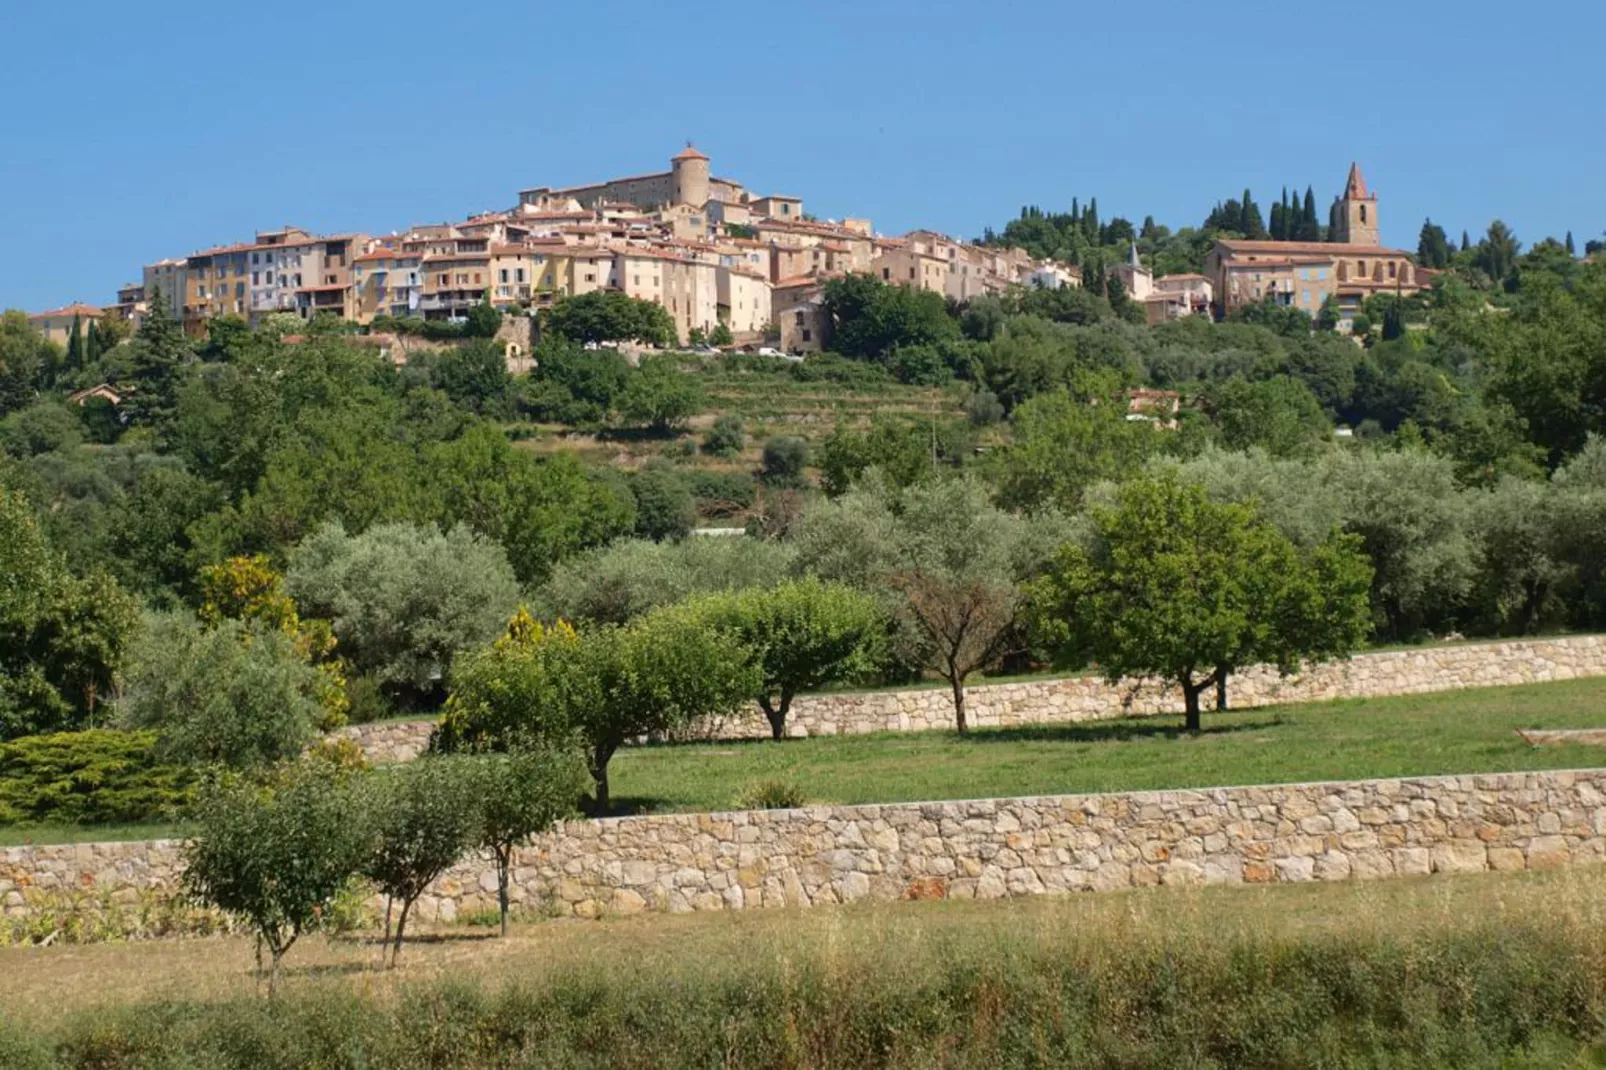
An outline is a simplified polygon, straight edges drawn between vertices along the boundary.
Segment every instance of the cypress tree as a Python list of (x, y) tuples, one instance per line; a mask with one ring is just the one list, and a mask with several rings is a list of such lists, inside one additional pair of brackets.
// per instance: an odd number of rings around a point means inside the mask
[(1576, 250), (1572, 232), (1570, 230), (1566, 232), (1564, 244), (1565, 250), (1569, 256), (1576, 256)]
[(1086, 211), (1086, 224), (1084, 231), (1087, 235), (1090, 242), (1098, 244), (1100, 229), (1096, 197), (1090, 199)]
[(77, 370), (85, 364), (84, 355), (84, 343), (81, 320), (80, 316), (75, 313), (67, 346), (65, 365), (68, 370)]
[(1470, 248), (1470, 242), (1468, 233), (1464, 228), (1461, 240), (1461, 251), (1466, 253)]
[(1304, 195), (1301, 217), (1296, 236), (1299, 241), (1318, 242), (1322, 240), (1322, 231), (1312, 187), (1308, 185)]

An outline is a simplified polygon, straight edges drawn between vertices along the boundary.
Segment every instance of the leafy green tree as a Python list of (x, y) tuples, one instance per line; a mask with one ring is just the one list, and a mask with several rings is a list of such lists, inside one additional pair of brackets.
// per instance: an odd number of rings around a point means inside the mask
[(732, 345), (734, 340), (731, 330), (727, 324), (722, 321), (717, 323), (708, 336), (708, 344), (717, 347), (724, 347)]
[(688, 535), (696, 520), (696, 502), (685, 480), (675, 471), (664, 468), (647, 468), (631, 478), (630, 485), (636, 501), (636, 536), (658, 541), (682, 539)]
[(854, 274), (828, 280), (823, 289), (823, 310), (829, 324), (828, 336), (832, 350), (852, 358), (886, 362), (895, 349), (910, 346), (933, 345), (960, 338), (959, 324), (949, 315), (942, 294), (899, 285), (891, 285), (867, 275)]
[(1490, 224), (1485, 237), (1477, 246), (1474, 258), (1474, 264), (1498, 284), (1510, 276), (1514, 268), (1522, 245), (1503, 221), (1497, 219)]
[(738, 456), (745, 445), (744, 423), (739, 415), (727, 413), (717, 417), (710, 429), (705, 435), (702, 447), (703, 452), (713, 456), (728, 458)]
[(466, 313), (463, 334), (468, 338), (491, 339), (496, 336), (502, 324), (503, 314), (492, 305), (487, 295)]
[(1444, 269), (1449, 265), (1451, 250), (1448, 238), (1443, 228), (1429, 219), (1424, 221), (1419, 238), (1418, 253), (1418, 261), (1425, 266), (1436, 269)]
[(1215, 687), (1218, 708), (1225, 708), (1229, 673), (1255, 662), (1272, 662), (1287, 674), (1306, 662), (1344, 656), (1366, 636), (1369, 568), (1352, 537), (1332, 536), (1303, 559), (1286, 538), (1247, 506), (1212, 502), (1202, 489), (1163, 478), (1131, 481), (1119, 489), (1114, 507), (1093, 510), (1091, 545), (1066, 544), (1049, 576), (1034, 587), (1034, 604), (1042, 632), (1063, 658), (1093, 658), (1111, 681), (1130, 676), (1157, 676), (1176, 682), (1183, 690), (1187, 730), (1201, 730), (1201, 693)]
[(794, 696), (861, 674), (873, 665), (874, 644), (884, 631), (884, 620), (874, 599), (842, 584), (826, 584), (811, 576), (766, 588), (755, 588), (705, 596), (688, 604), (688, 610), (718, 630), (727, 632), (756, 658), (763, 676), (759, 701), (776, 741), (784, 739), (786, 721)]
[(502, 416), (507, 415), (512, 388), (512, 380), (507, 371), (505, 358), (500, 345), (492, 341), (477, 338), (460, 346), (449, 349), (436, 358), (431, 369), (434, 382), (455, 402), (481, 415)]
[(621, 624), (654, 608), (708, 592), (772, 586), (789, 572), (793, 554), (788, 543), (741, 537), (696, 537), (676, 543), (657, 543), (627, 538), (561, 563), (541, 590), (540, 605), (549, 617), (600, 624)]
[[(388, 897), (385, 936), (391, 947), (389, 964), (393, 968), (400, 960), (406, 924), (411, 910), (427, 887), (479, 842), (483, 806), (475, 766), (462, 759), (426, 755), (418, 760), (389, 767), (371, 775), (367, 802), (373, 847), (362, 868), (363, 875)], [(390, 927), (391, 906), (401, 903), (393, 932)]]
[(282, 629), (274, 625), (225, 619), (208, 628), (184, 612), (149, 615), (143, 632), (130, 653), (126, 693), (119, 705), (119, 723), (126, 728), (159, 732), (163, 757), (179, 762), (249, 768), (294, 758), (311, 743), (326, 723), (321, 674)]
[(1078, 508), (1086, 489), (1101, 480), (1120, 478), (1162, 447), (1161, 433), (1148, 423), (1126, 420), (1127, 400), (1110, 380), (1088, 377), (1075, 392), (1062, 390), (1034, 397), (1014, 411), (1012, 444), (989, 454), (986, 464), (998, 489), (999, 502), (1006, 508), (1029, 511), (1055, 507), (1071, 510)]
[(73, 320), (67, 345), (64, 368), (68, 371), (75, 371), (81, 368), (85, 362), (85, 356), (83, 330), (80, 316), (75, 314)]
[(668, 433), (678, 428), (707, 405), (707, 397), (697, 377), (680, 370), (677, 358), (670, 354), (644, 356), (635, 370), (628, 378), (619, 401), (620, 416), (627, 424), (649, 427), (660, 433)]
[(1213, 388), (1211, 400), (1215, 419), (1225, 445), (1234, 450), (1257, 446), (1278, 457), (1308, 454), (1331, 438), (1331, 426), (1317, 399), (1300, 379), (1282, 375), (1265, 380), (1251, 381), (1238, 376)]
[(779, 488), (794, 488), (805, 484), (804, 470), (808, 459), (807, 444), (803, 439), (791, 436), (777, 436), (766, 441), (763, 450), (760, 478), (768, 486)]
[(42, 370), (54, 363), (56, 350), (29, 322), (25, 314), (14, 309), (0, 314), (0, 417), (25, 408), (35, 399)]
[(203, 792), (191, 815), (196, 831), (183, 847), (185, 888), (199, 899), (248, 921), (270, 953), (269, 996), (276, 994), (281, 960), (301, 935), (315, 927), (364, 862), (372, 843), (351, 780), (333, 776), (322, 763), (302, 762), (266, 788), (240, 778), (225, 778)]
[(66, 453), (83, 441), (83, 423), (69, 407), (53, 400), (40, 399), (27, 407), (0, 418), (0, 449), (14, 457), (21, 459), (48, 453)]
[(544, 338), (534, 354), (536, 364), (531, 374), (532, 390), (524, 402), (539, 415), (566, 423), (600, 423), (606, 420), (623, 395), (632, 370), (623, 355), (611, 348), (589, 350), (560, 338)]
[(285, 585), (304, 617), (330, 620), (342, 652), (357, 671), (374, 677), (387, 688), (409, 700), (429, 697), (440, 691), (455, 652), (485, 643), (495, 636), (519, 603), (519, 588), (503, 548), (458, 527), (443, 535), (438, 530), (400, 523), (379, 525), (363, 533), (350, 536), (337, 525), (324, 526), (306, 539), (292, 554)]
[(113, 692), (116, 669), (138, 626), (138, 604), (108, 576), (94, 572), (85, 577), (73, 576), (45, 537), (25, 496), (0, 484), (0, 739), (84, 727), (94, 720), (100, 698)]
[(636, 299), (617, 291), (599, 290), (588, 294), (562, 299), (545, 313), (545, 329), (574, 343), (597, 343), (619, 341), (631, 341), (663, 346), (675, 344), (676, 331), (667, 309), (657, 303)]
[(517, 849), (532, 838), (577, 813), (576, 803), (585, 790), (587, 777), (585, 764), (575, 746), (540, 744), (502, 754), (490, 755), (477, 759), (475, 790), (478, 797), (478, 846), (490, 851), (497, 865), (498, 900), (502, 937), (508, 936), (510, 907), (510, 878)]

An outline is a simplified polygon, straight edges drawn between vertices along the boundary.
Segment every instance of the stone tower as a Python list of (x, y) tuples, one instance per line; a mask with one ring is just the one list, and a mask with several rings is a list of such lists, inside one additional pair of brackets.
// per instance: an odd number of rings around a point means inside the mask
[(710, 179), (710, 158), (688, 143), (687, 147), (671, 159), (673, 186), (673, 204), (690, 206), (701, 209), (709, 199)]
[(1331, 237), (1334, 241), (1371, 246), (1381, 246), (1380, 232), (1378, 224), (1376, 194), (1369, 191), (1357, 164), (1352, 162), (1343, 196), (1337, 200), (1334, 221), (1338, 231)]

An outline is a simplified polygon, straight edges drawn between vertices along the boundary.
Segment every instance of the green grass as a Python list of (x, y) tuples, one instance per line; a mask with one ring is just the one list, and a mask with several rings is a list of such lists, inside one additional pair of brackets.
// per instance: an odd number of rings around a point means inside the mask
[(1206, 731), (1195, 739), (1180, 731), (1180, 716), (975, 731), (965, 738), (946, 732), (862, 735), (770, 742), (651, 746), (621, 751), (611, 765), (611, 790), (623, 810), (694, 811), (729, 808), (745, 787), (759, 779), (791, 779), (815, 802), (843, 804), (1075, 793), (1583, 767), (1606, 764), (1606, 750), (1580, 745), (1532, 748), (1514, 734), (1521, 727), (1573, 728), (1606, 726), (1606, 679), (1273, 707), (1205, 716)]
[(182, 826), (170, 823), (142, 823), (122, 825), (56, 825), (52, 824), (0, 826), (0, 847), (34, 844), (69, 844), (114, 841), (127, 841), (178, 838), (183, 835)]

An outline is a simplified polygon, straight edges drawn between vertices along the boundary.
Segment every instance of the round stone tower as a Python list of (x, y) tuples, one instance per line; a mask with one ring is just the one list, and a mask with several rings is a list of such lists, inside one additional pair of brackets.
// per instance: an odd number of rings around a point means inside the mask
[(688, 205), (700, 209), (708, 202), (710, 191), (710, 158), (689, 144), (686, 148), (671, 159), (673, 187), (673, 203), (677, 205)]

